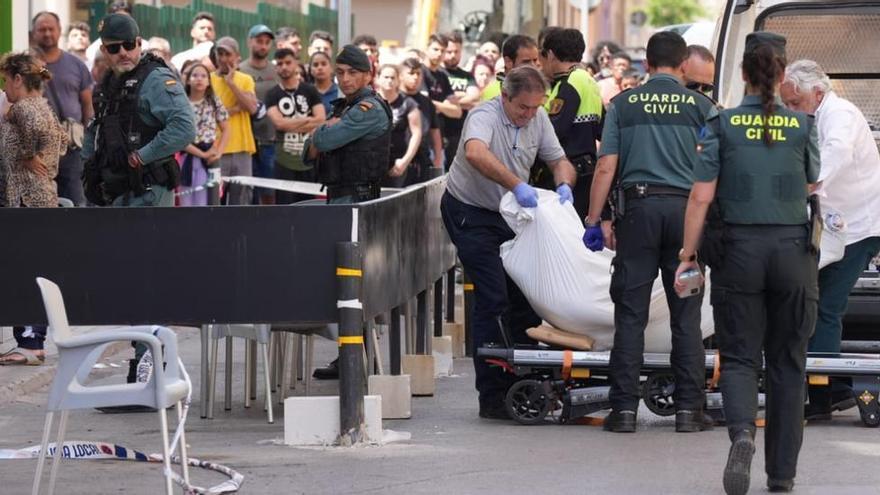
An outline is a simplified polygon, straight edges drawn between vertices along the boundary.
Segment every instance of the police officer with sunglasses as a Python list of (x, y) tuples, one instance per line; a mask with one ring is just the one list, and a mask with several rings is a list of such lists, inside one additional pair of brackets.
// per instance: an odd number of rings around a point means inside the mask
[(95, 118), (86, 130), (82, 154), (85, 164), (84, 182), (87, 200), (97, 205), (136, 206), (174, 206), (173, 188), (178, 184), (178, 167), (173, 155), (195, 139), (194, 115), (182, 85), (163, 60), (151, 54), (141, 54), (141, 40), (137, 23), (130, 15), (118, 13), (106, 16), (99, 24), (102, 51), (111, 69), (99, 84), (94, 98)]

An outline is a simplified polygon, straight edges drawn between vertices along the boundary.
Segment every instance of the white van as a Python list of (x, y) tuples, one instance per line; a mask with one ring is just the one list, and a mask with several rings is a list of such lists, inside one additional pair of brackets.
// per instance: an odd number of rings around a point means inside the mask
[(739, 106), (744, 90), (740, 67), (746, 35), (751, 32), (763, 30), (777, 33), (787, 37), (787, 58), (789, 62), (805, 58), (817, 61), (827, 72), (838, 95), (851, 101), (863, 111), (880, 143), (880, 1), (756, 0), (728, 0), (717, 23), (713, 48), (716, 58), (716, 87), (715, 98), (725, 107)]

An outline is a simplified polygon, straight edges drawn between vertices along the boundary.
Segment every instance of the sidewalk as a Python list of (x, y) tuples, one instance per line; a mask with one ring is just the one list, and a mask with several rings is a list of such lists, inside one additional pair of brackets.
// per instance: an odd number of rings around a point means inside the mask
[[(218, 374), (215, 420), (199, 419), (199, 330), (178, 327), (181, 356), (194, 382), (194, 397), (187, 430), (191, 456), (218, 462), (242, 473), (246, 477), (240, 494), (296, 493), (457, 494), (484, 493), (522, 494), (549, 493), (630, 494), (721, 494), (721, 474), (729, 445), (725, 429), (702, 433), (675, 434), (673, 418), (659, 418), (642, 409), (638, 434), (616, 436), (597, 427), (548, 425), (532, 427), (478, 419), (471, 360), (455, 360), (456, 376), (438, 379), (435, 397), (413, 398), (413, 419), (384, 422), (384, 428), (412, 433), (412, 440), (380, 446), (297, 448), (275, 445), (272, 441), (283, 437), (283, 407), (276, 406), (276, 424), (266, 424), (261, 393), (251, 409), (243, 409), (243, 343), (236, 339), (232, 411), (223, 411), (222, 367)], [(880, 459), (880, 430), (863, 428), (855, 411), (847, 411), (828, 424), (807, 426), (796, 489), (798, 494), (880, 494), (876, 465)], [(16, 382), (17, 395), (0, 400), (0, 449), (28, 447), (39, 443), (52, 358), (48, 365), (34, 369), (0, 367), (0, 383)], [(160, 465), (119, 461), (67, 461), (61, 467), (58, 484), (66, 494), (110, 493), (153, 494), (161, 492), (162, 481)], [(147, 453), (160, 451), (156, 414), (107, 415), (91, 410), (71, 412), (67, 439), (111, 442)], [(29, 492), (36, 462), (27, 460), (0, 460), (0, 493), (17, 495)], [(761, 435), (759, 431), (758, 450), (752, 469), (752, 493), (766, 493)], [(319, 366), (335, 357), (336, 344), (319, 338), (315, 346), (315, 364)], [(199, 469), (190, 470), (196, 485), (209, 486), (224, 480), (221, 475)], [(335, 395), (337, 383), (315, 381), (313, 394)], [(127, 367), (100, 369), (102, 376), (113, 372), (123, 380)], [(131, 351), (127, 349), (108, 360), (119, 365)], [(300, 385), (294, 394), (304, 393)]]

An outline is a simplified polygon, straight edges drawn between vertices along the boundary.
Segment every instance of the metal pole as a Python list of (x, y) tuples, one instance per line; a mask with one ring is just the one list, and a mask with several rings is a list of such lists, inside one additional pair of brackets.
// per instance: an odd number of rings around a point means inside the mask
[(427, 339), (428, 330), (427, 327), (427, 291), (420, 291), (417, 296), (416, 325), (416, 354), (428, 354)]
[(207, 418), (208, 392), (208, 372), (210, 365), (209, 352), (208, 348), (211, 337), (211, 327), (205, 324), (200, 327), (201, 350), (200, 389), (201, 391), (200, 398), (201, 402), (200, 417), (203, 419)]
[(450, 323), (455, 323), (455, 268), (454, 266), (447, 271), (446, 279), (446, 321)]
[(341, 47), (350, 43), (352, 28), (351, 18), (352, 14), (351, 0), (339, 0), (338, 5), (338, 31), (337, 35), (338, 39), (338, 46)]
[(580, 21), (580, 28), (585, 44), (587, 48), (584, 53), (585, 58), (589, 52), (590, 45), (589, 30), (589, 20), (590, 0), (581, 0), (580, 3), (581, 16)]
[(389, 342), (390, 362), (391, 374), (396, 376), (401, 374), (401, 326), (400, 321), (401, 315), (400, 306), (392, 308), (390, 315), (390, 320), (389, 332), (390, 330)]
[(441, 276), (434, 284), (433, 312), (434, 324), (434, 337), (441, 337), (443, 332), (443, 279)]
[(464, 317), (465, 339), (466, 348), (465, 349), (465, 355), (471, 357), (474, 351), (473, 348), (472, 329), (471, 324), (473, 318), (474, 300), (474, 285), (471, 281), (466, 270), (463, 275), (464, 305)]
[(207, 187), (208, 197), (208, 206), (220, 206), (220, 187), (221, 173), (219, 165), (215, 167), (208, 169), (208, 183), (215, 184), (211, 187)]
[(363, 309), (361, 303), (362, 262), (359, 244), (351, 242), (339, 242), (336, 246), (338, 300), (337, 304), (339, 319), (339, 370), (340, 430), (339, 445), (350, 446), (363, 441), (365, 428), (364, 419), (364, 395), (365, 389), (363, 353)]

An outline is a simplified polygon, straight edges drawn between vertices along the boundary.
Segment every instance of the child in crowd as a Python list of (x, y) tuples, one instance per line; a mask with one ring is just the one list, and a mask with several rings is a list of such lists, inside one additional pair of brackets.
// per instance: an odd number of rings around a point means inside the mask
[[(228, 111), (213, 91), (210, 80), (210, 72), (203, 63), (195, 63), (190, 66), (185, 74), (185, 89), (196, 117), (196, 139), (180, 154), (181, 174), (179, 191), (199, 187), (206, 183), (208, 176), (207, 169), (217, 165), (228, 140)], [(203, 189), (179, 196), (179, 206), (204, 206), (208, 204), (207, 191)]]

